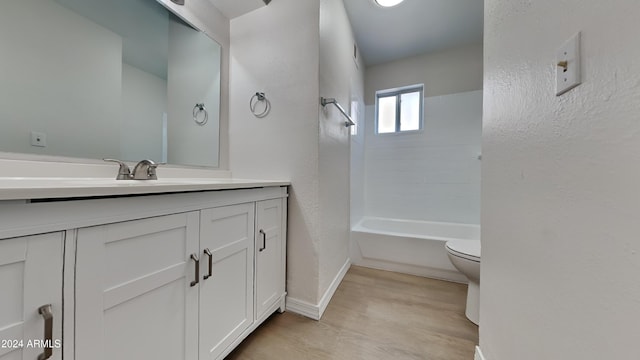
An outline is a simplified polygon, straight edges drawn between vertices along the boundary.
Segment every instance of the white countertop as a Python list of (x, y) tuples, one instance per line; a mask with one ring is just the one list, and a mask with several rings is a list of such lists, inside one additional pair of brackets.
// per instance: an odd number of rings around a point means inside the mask
[(243, 189), (260, 187), (283, 186), (291, 185), (289, 181), (221, 178), (165, 178), (157, 180), (116, 180), (112, 178), (78, 178), (38, 177), (0, 177), (0, 200), (12, 200), (62, 198), (93, 197), (128, 195), (153, 194), (197, 191)]

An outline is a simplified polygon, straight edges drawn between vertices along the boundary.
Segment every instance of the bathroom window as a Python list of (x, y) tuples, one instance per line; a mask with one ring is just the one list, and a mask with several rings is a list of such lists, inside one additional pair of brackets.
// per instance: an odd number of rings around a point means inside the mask
[(423, 101), (424, 85), (420, 84), (399, 88), (376, 91), (376, 134), (411, 132), (421, 130), (423, 126)]

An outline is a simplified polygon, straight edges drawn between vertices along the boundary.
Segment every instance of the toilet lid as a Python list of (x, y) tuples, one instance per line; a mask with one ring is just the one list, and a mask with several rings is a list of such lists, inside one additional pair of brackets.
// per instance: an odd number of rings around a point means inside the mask
[(446, 242), (446, 246), (452, 255), (459, 256), (471, 260), (480, 262), (481, 252), (481, 244), (479, 240), (451, 240)]

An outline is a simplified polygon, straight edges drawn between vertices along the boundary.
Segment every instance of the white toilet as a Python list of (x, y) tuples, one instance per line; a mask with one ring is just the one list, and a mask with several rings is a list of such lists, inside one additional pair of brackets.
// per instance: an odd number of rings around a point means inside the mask
[(480, 274), (480, 259), (481, 251), (480, 240), (451, 240), (446, 242), (446, 249), (450, 260), (454, 267), (467, 277), (468, 281), (468, 289), (466, 307), (466, 315), (468, 319), (478, 326), (479, 322), (479, 308)]

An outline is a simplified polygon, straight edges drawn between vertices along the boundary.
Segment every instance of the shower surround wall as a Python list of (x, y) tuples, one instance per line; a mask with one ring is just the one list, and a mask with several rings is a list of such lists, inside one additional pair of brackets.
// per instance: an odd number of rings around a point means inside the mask
[[(482, 118), (482, 45), (471, 45), (436, 53), (417, 56), (379, 65), (368, 67), (366, 71), (366, 125), (364, 151), (364, 197), (364, 216), (389, 218), (476, 224), (480, 223), (480, 165)], [(410, 85), (423, 82), (425, 86), (424, 119), (424, 129), (418, 133), (375, 135), (375, 91)]]
[(476, 224), (480, 224), (480, 160), (482, 117), (482, 90), (425, 98), (424, 131), (408, 134), (374, 134), (374, 106), (367, 106), (367, 127), (365, 149), (366, 168), (365, 213), (369, 216), (386, 218)]
[[(363, 98), (363, 75), (351, 58), (354, 41), (349, 22), (341, 0), (277, 0), (265, 7), (231, 20), (231, 93), (230, 150), (231, 170), (236, 178), (290, 179), (287, 279), (287, 308), (313, 318), (319, 318), (349, 265), (349, 131), (344, 125), (344, 117), (334, 108), (323, 109), (319, 104), (319, 96), (334, 97), (347, 108), (352, 98)], [(248, 103), (250, 97), (257, 91), (263, 91), (273, 107), (268, 116), (258, 119), (251, 114)]]

